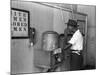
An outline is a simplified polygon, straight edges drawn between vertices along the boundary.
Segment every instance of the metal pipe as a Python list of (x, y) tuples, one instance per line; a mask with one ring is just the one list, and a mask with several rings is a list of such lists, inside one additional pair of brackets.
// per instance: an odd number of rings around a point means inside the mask
[[(49, 4), (51, 3), (45, 2), (41, 2), (29, 1), (19, 1), (22, 2), (28, 2), (35, 3), (43, 5), (54, 8), (62, 10), (61, 9), (64, 11), (72, 12), (72, 10), (67, 8), (64, 8), (60, 6), (54, 5), (56, 6)], [(82, 16), (86, 16), (88, 15), (80, 12), (77, 12), (73, 14), (75, 14), (84, 15)], [(18, 0), (13, 0), (16, 1)]]
[(58, 9), (65, 11), (72, 12), (72, 10), (71, 9), (67, 9), (60, 6), (49, 4), (51, 3), (41, 2), (33, 2), (35, 3), (47, 6)]
[[(32, 3), (35, 3), (47, 6), (49, 7), (58, 9), (63, 11), (67, 11), (72, 13), (74, 11), (72, 9), (64, 8), (60, 6), (55, 5), (54, 6), (52, 2), (52, 4), (45, 2), (33, 2), (32, 0)], [(75, 12), (72, 14), (77, 14), (85, 16), (86, 16), (88, 15), (80, 12)]]

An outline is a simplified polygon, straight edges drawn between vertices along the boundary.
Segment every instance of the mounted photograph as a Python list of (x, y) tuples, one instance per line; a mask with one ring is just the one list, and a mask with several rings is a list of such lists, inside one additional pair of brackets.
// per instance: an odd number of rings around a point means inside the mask
[(10, 67), (11, 71), (11, 75), (21, 75), (39, 73), (61, 72), (66, 72), (67, 75), (67, 71), (74, 71), (95, 70), (96, 68), (96, 6), (94, 5), (88, 5), (64, 3), (41, 2), (34, 1), (16, 0), (15, 0), (11, 0), (10, 15), (10, 21), (11, 43), (11, 65)]

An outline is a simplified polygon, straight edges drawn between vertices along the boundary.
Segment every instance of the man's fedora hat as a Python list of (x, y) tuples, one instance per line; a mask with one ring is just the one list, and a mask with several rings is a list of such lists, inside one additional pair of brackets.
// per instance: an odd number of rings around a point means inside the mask
[(77, 21), (70, 19), (69, 19), (68, 23), (64, 23), (67, 24), (69, 26), (78, 27), (77, 22)]

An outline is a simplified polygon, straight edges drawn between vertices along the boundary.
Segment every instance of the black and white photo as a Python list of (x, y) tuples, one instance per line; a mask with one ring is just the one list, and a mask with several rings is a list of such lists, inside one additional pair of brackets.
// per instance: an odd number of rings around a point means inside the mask
[(10, 24), (11, 30), (11, 56), (11, 72), (9, 72), (13, 75), (18, 74), (27, 74), (42, 73), (57, 72), (61, 72), (85, 70), (95, 70), (96, 68), (96, 6), (94, 5), (71, 4), (69, 3), (62, 3), (42, 2), (30, 1), (20, 0), (11, 0), (11, 8), (10, 6), (11, 15), (10, 20), (11, 18), (11, 26)]

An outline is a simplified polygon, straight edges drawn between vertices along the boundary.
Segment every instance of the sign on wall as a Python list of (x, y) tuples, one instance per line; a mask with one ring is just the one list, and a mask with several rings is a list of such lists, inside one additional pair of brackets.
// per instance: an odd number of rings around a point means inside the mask
[(18, 9), (12, 8), (11, 11), (11, 34), (12, 38), (28, 38), (29, 36), (29, 23), (30, 25), (29, 20), (29, 11)]

